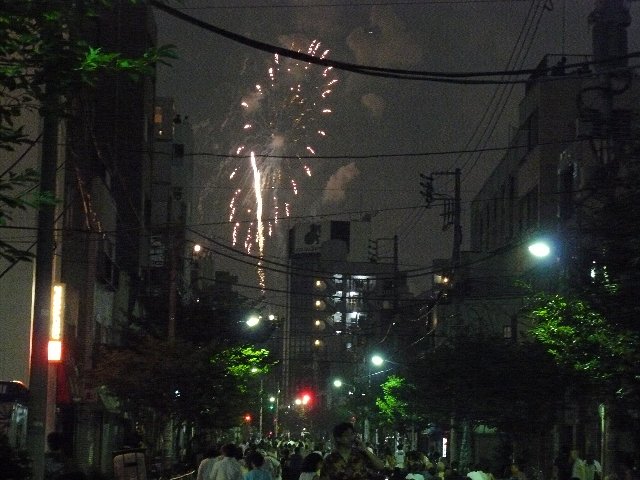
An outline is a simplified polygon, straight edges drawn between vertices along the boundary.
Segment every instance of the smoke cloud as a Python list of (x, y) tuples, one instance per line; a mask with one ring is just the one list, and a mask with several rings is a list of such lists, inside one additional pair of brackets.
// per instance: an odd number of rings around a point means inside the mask
[(378, 118), (382, 118), (386, 106), (385, 101), (382, 97), (373, 93), (369, 93), (361, 96), (361, 102), (369, 111), (373, 117)]
[(323, 193), (323, 203), (338, 203), (344, 200), (346, 195), (346, 188), (349, 182), (359, 175), (360, 172), (354, 162), (341, 167), (329, 178)]

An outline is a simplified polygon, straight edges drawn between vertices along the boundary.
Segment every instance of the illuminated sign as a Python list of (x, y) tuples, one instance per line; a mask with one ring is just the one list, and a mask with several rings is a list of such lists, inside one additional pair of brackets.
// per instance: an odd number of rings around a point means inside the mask
[(52, 287), (51, 309), (50, 326), (48, 352), (48, 360), (51, 362), (59, 362), (62, 358), (62, 332), (64, 320), (64, 309), (65, 287), (61, 284), (57, 284)]

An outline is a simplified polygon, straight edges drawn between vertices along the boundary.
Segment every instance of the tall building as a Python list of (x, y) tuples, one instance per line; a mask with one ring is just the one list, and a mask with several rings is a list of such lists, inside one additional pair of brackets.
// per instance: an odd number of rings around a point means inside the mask
[(190, 287), (195, 256), (194, 247), (197, 243), (186, 227), (192, 221), (193, 169), (193, 134), (188, 118), (183, 118), (176, 111), (172, 98), (157, 98), (154, 103), (153, 118), (153, 148), (145, 163), (143, 195), (145, 235), (141, 236), (141, 268), (143, 283), (141, 291), (143, 304), (148, 314), (166, 320), (164, 329), (168, 336), (175, 336), (175, 318), (180, 294)]
[[(284, 400), (291, 403), (302, 392), (309, 390), (314, 394), (314, 402), (320, 407), (331, 401), (331, 379), (339, 377), (346, 381), (355, 381), (355, 377), (365, 375), (367, 357), (375, 344), (390, 354), (397, 353), (396, 334), (384, 337), (400, 313), (400, 303), (404, 304), (409, 296), (405, 277), (398, 272), (397, 250), (383, 261), (372, 262), (370, 221), (324, 221), (297, 225), (289, 231), (289, 305), (287, 318), (283, 327), (282, 358), (282, 376)], [(377, 239), (390, 240), (389, 251), (394, 252), (393, 239)]]

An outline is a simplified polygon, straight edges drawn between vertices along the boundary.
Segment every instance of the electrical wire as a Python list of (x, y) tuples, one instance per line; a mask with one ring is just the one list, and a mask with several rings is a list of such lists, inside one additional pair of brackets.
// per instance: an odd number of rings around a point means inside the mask
[[(510, 71), (454, 72), (442, 72), (384, 68), (338, 61), (322, 58), (255, 40), (215, 26), (188, 15), (177, 9), (168, 6), (157, 0), (150, 0), (150, 4), (156, 8), (180, 20), (233, 41), (264, 52), (319, 65), (371, 76), (397, 79), (426, 81), (444, 83), (473, 85), (492, 84), (527, 83), (531, 79), (503, 80), (495, 80), (477, 79), (481, 77), (539, 75), (538, 81), (546, 81), (541, 76), (553, 71), (552, 67), (544, 69), (525, 69)], [(562, 79), (574, 77), (585, 78), (593, 75), (585, 68), (592, 65), (610, 62), (614, 59), (610, 58), (604, 61), (592, 61), (566, 65), (567, 69), (578, 69), (585, 72), (562, 76)], [(633, 52), (618, 59), (640, 57), (640, 52)], [(636, 68), (640, 66), (631, 66), (624, 69)]]
[[(476, 143), (473, 154), (479, 148), (483, 137), (486, 133), (487, 127), (485, 121), (488, 115), (493, 115), (496, 107), (492, 107), (500, 92), (501, 96), (504, 91), (501, 87), (496, 87), (493, 91), (491, 98), (481, 117), (476, 124), (474, 129), (471, 135), (466, 142), (464, 149), (469, 149), (476, 135), (479, 131), (482, 125), (485, 125), (485, 129)], [(522, 46), (526, 40), (526, 32), (535, 13), (536, 2), (531, 2), (529, 9), (519, 33), (518, 37), (505, 66), (506, 71), (512, 66), (513, 59), (518, 57), (521, 50)], [(458, 164), (463, 154), (459, 153), (454, 163), (457, 166), (463, 171), (463, 179), (467, 176), (466, 165), (468, 161), (462, 166)], [(501, 100), (498, 100), (498, 105)]]

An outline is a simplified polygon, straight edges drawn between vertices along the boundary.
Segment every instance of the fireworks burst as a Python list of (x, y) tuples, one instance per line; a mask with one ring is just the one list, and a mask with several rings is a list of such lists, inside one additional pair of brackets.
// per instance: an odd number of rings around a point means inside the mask
[[(266, 237), (271, 237), (280, 218), (290, 216), (293, 201), (298, 194), (301, 183), (297, 178), (312, 176), (312, 169), (306, 158), (316, 154), (316, 143), (327, 135), (322, 127), (327, 116), (333, 113), (328, 100), (337, 81), (330, 67), (323, 67), (275, 55), (268, 66), (263, 83), (256, 84), (241, 100), (242, 113), (236, 118), (241, 121), (237, 127), (242, 139), (233, 150), (226, 164), (230, 169), (229, 179), (235, 186), (229, 205), (229, 222), (233, 224), (232, 241), (235, 247), (242, 239), (246, 252), (252, 253), (253, 248), (257, 248), (257, 255), (263, 257)], [(307, 54), (322, 58), (328, 54), (328, 50), (321, 50), (321, 42), (313, 40), (305, 50)], [(289, 49), (301, 51), (293, 41), (288, 45)], [(264, 272), (258, 274), (264, 283)]]

